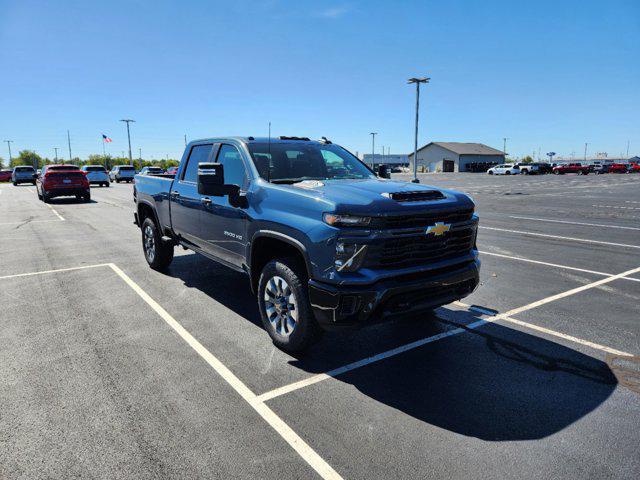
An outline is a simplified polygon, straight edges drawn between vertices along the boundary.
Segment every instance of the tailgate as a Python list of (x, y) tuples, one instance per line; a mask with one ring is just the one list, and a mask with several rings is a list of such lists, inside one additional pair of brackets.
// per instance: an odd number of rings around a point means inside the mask
[(85, 175), (79, 171), (66, 171), (62, 170), (60, 171), (49, 171), (46, 175), (46, 182), (54, 187), (66, 188), (81, 187), (85, 186), (84, 180), (86, 180)]

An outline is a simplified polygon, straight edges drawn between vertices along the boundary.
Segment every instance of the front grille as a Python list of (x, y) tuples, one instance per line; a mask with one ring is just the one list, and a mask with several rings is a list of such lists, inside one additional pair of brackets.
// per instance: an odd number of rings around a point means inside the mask
[(471, 220), (473, 213), (473, 208), (463, 210), (457, 209), (450, 212), (444, 212), (440, 211), (432, 213), (428, 213), (382, 217), (373, 217), (369, 226), (370, 228), (381, 229), (391, 229), (418, 228), (427, 227), (438, 222), (443, 222), (448, 224), (452, 224), (464, 222)]
[(473, 225), (463, 228), (453, 230), (441, 237), (423, 234), (419, 235), (409, 235), (383, 239), (378, 243), (369, 246), (365, 262), (365, 266), (369, 268), (400, 268), (449, 259), (468, 254), (473, 247), (475, 231)]

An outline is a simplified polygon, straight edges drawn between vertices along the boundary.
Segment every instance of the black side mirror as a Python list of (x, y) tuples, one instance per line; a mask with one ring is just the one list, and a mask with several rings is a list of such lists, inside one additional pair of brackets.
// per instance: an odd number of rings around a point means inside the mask
[(203, 195), (218, 196), (224, 196), (226, 193), (224, 182), (224, 169), (222, 164), (218, 163), (198, 163), (198, 193)]
[(378, 176), (381, 178), (389, 179), (391, 178), (391, 174), (389, 166), (385, 165), (380, 165), (378, 168)]

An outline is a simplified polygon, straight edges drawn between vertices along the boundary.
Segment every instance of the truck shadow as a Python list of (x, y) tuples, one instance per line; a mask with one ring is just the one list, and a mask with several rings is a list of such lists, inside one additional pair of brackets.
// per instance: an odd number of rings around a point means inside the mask
[[(322, 373), (412, 342), (458, 328), (467, 331), (336, 376), (336, 380), (354, 387), (370, 398), (423, 422), (463, 435), (490, 441), (532, 440), (546, 437), (560, 431), (594, 411), (612, 394), (618, 383), (616, 377), (605, 362), (554, 342), (502, 325), (490, 323), (476, 329), (467, 326), (480, 319), (474, 312), (443, 307), (433, 316), (424, 315), (371, 326), (360, 330), (329, 333), (304, 355), (294, 358), (283, 355), (282, 365), (289, 357), (289, 365), (309, 373)], [(250, 322), (262, 326), (255, 299), (249, 291), (246, 276), (191, 255), (176, 258), (169, 271), (191, 287), (197, 288)], [(328, 398), (312, 388), (290, 395), (300, 395), (323, 404)], [(336, 409), (354, 400), (350, 395), (343, 401), (338, 399)]]

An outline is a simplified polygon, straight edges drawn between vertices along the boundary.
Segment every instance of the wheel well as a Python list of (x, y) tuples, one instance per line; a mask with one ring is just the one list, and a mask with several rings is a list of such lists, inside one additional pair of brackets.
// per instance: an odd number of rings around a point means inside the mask
[(154, 211), (152, 207), (144, 203), (140, 203), (138, 206), (138, 221), (141, 228), (146, 218), (150, 218), (156, 223), (157, 223)]
[(304, 256), (300, 249), (292, 244), (282, 240), (270, 237), (259, 237), (253, 243), (251, 250), (251, 262), (250, 266), (251, 276), (251, 287), (253, 292), (256, 292), (260, 274), (265, 265), (270, 261), (277, 258), (294, 258), (303, 270), (305, 274), (309, 275)]

